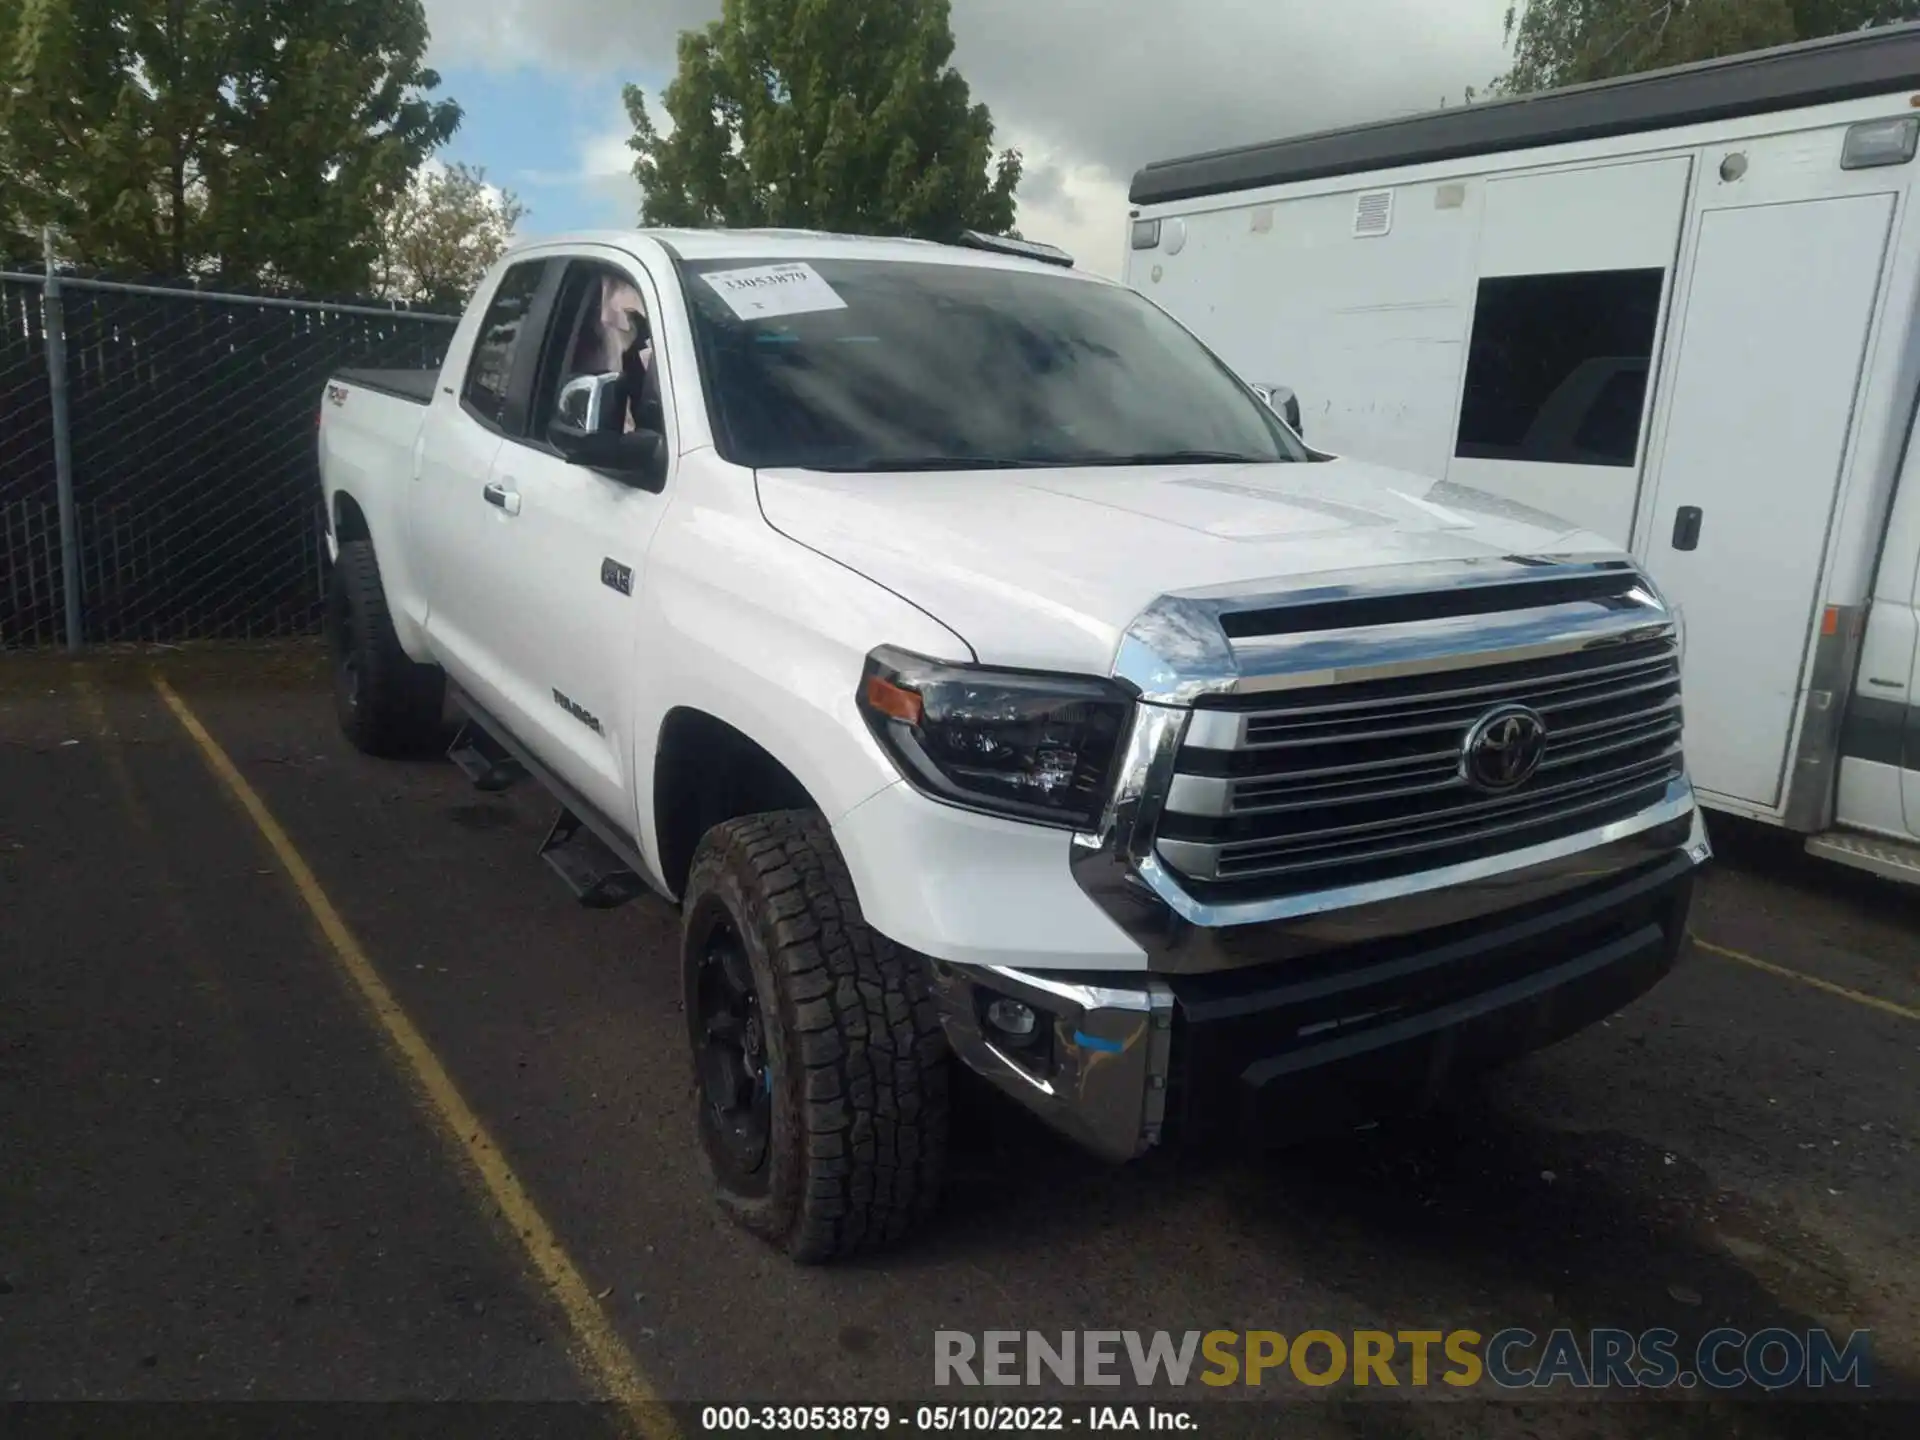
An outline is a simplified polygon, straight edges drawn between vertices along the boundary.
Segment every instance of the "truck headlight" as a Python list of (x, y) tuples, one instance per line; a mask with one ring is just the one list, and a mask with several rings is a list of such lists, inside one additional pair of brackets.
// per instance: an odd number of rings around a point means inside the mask
[(932, 798), (988, 813), (1067, 828), (1090, 828), (1104, 809), (1117, 750), (1133, 703), (1133, 693), (1117, 681), (1091, 677), (996, 669), (936, 661), (888, 646), (869, 655), (857, 700), (869, 728), (909, 782)]

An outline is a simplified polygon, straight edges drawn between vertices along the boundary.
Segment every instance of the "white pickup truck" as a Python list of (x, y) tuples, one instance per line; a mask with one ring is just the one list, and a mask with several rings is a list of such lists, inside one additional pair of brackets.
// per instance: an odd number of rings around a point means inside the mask
[(1318, 453), (1181, 326), (1133, 291), (976, 236), (964, 247), (781, 231), (637, 231), (571, 237), (516, 249), (485, 278), (438, 374), (341, 373), (325, 387), (319, 441), (329, 532), (337, 709), (348, 738), (374, 754), (446, 743), (445, 704), (461, 724), (450, 753), (484, 787), (532, 776), (560, 806), (544, 854), (585, 902), (609, 905), (650, 890), (681, 907), (683, 995), (703, 1148), (724, 1206), (797, 1259), (822, 1260), (899, 1236), (936, 1201), (946, 1140), (949, 1067), (962, 1063), (1101, 1156), (1124, 1161), (1176, 1137), (1277, 1137), (1422, 1105), (1455, 1079), (1569, 1035), (1640, 995), (1675, 963), (1706, 839), (1682, 758), (1678, 620), (1643, 573), (1606, 543), (1500, 499)]

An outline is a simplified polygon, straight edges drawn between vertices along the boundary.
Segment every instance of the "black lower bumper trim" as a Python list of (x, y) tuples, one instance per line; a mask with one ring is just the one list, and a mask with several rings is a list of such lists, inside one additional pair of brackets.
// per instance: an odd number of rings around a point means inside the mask
[(1168, 1126), (1178, 1137), (1287, 1139), (1345, 1128), (1365, 1120), (1422, 1109), (1462, 1078), (1565, 1038), (1631, 1003), (1671, 970), (1684, 940), (1694, 866), (1679, 855), (1648, 869), (1539, 906), (1427, 935), (1226, 975), (1174, 977), (1175, 1025)]

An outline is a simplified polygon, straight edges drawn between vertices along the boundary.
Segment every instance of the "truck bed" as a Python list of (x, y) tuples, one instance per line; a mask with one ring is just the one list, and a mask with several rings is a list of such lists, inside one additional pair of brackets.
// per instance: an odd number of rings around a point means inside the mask
[(350, 369), (338, 372), (336, 378), (349, 384), (422, 405), (430, 404), (439, 373), (437, 369)]

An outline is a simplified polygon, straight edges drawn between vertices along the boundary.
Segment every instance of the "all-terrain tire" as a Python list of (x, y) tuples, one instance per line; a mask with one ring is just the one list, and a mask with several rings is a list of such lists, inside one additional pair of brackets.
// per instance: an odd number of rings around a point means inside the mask
[[(844, 862), (822, 817), (791, 810), (729, 821), (706, 833), (694, 858), (683, 904), (682, 972), (689, 1034), (694, 1051), (701, 1146), (722, 1205), (740, 1224), (805, 1263), (825, 1262), (899, 1239), (935, 1207), (944, 1174), (948, 1133), (949, 1057), (927, 984), (927, 961), (880, 936), (865, 924)], [(760, 1103), (764, 1146), (755, 1146), (744, 1104), (730, 1117), (715, 1103), (713, 993), (742, 959), (752, 984), (740, 1010), (761, 1040), (761, 1067), (748, 1057), (731, 1073), (721, 1057), (721, 1083)]]
[(342, 730), (356, 748), (379, 757), (418, 754), (431, 747), (440, 735), (444, 697), (444, 673), (437, 668), (410, 660), (396, 638), (372, 544), (365, 540), (343, 541), (331, 577), (326, 615), (336, 713)]

